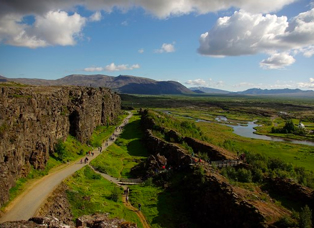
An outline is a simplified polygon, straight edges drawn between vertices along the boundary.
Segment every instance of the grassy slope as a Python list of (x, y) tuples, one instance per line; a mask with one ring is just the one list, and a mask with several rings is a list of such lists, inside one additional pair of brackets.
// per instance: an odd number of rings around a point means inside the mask
[(140, 160), (148, 156), (147, 152), (144, 147), (141, 141), (142, 135), (143, 134), (140, 128), (140, 115), (133, 115), (128, 125), (126, 125), (123, 132), (113, 145), (110, 146), (105, 152), (100, 155), (94, 160), (91, 163), (96, 169), (117, 178), (126, 178), (131, 177), (129, 173), (131, 168), (140, 162)]
[(139, 219), (135, 213), (128, 209), (123, 205), (121, 196), (123, 191), (119, 188), (119, 197), (117, 202), (111, 199), (111, 195), (114, 188), (117, 188), (116, 185), (106, 180), (99, 175), (94, 172), (90, 167), (87, 166), (82, 169), (76, 172), (72, 177), (68, 178), (65, 182), (71, 189), (67, 192), (68, 198), (71, 205), (71, 210), (75, 218), (85, 215), (96, 213), (110, 213), (110, 217), (113, 218), (117, 217), (139, 224), (141, 224)]

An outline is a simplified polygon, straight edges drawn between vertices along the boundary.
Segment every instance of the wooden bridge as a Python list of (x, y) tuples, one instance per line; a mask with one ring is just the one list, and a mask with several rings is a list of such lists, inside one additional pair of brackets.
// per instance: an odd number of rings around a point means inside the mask
[(213, 161), (209, 161), (209, 162), (201, 160), (202, 161), (200, 161), (196, 159), (191, 165), (193, 165), (197, 163), (203, 164), (211, 167), (216, 167), (220, 168), (233, 166), (237, 166), (243, 163), (243, 161), (241, 160), (225, 160)]
[(129, 179), (121, 178), (119, 182), (118, 183), (118, 184), (125, 185), (135, 185), (139, 184), (143, 182), (141, 179)]

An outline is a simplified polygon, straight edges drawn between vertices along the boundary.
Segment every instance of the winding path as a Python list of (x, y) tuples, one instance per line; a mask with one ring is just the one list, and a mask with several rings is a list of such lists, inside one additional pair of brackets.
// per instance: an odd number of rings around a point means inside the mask
[[(83, 167), (88, 164), (81, 164), (79, 159), (76, 161), (66, 165), (54, 172), (40, 179), (29, 186), (25, 192), (24, 192), (8, 205), (4, 214), (0, 219), (0, 223), (10, 221), (27, 220), (35, 215), (37, 211), (44, 202), (49, 195), (64, 179), (71, 175), (75, 172)], [(94, 156), (89, 156), (89, 161), (95, 159), (99, 154), (98, 149), (93, 149)], [(132, 116), (131, 111), (129, 114), (120, 126), (124, 126)], [(116, 138), (115, 136), (114, 139), (108, 141), (108, 145), (103, 144), (103, 149), (104, 149), (112, 144)], [(117, 130), (114, 133), (117, 135), (122, 132)]]

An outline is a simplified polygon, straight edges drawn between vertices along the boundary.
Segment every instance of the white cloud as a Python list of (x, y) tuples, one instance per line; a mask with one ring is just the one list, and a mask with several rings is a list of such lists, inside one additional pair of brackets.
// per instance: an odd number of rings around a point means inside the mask
[(298, 88), (307, 88), (314, 89), (314, 78), (309, 78), (309, 81), (307, 82), (299, 82), (298, 84)]
[(97, 11), (89, 17), (89, 20), (92, 21), (100, 21), (102, 19), (102, 15), (100, 11)]
[(83, 27), (85, 24), (86, 19), (75, 13), (70, 16), (66, 12), (62, 11), (50, 11), (42, 16), (36, 16), (33, 25), (29, 25), (22, 23), (22, 17), (17, 15), (7, 15), (1, 18), (0, 23), (0, 40), (8, 44), (16, 46), (21, 46), (33, 48), (49, 46), (54, 45), (60, 45), (64, 46), (69, 45), (75, 45), (75, 38), (79, 36)]
[(144, 54), (144, 49), (142, 48), (138, 50), (138, 53), (142, 54), (143, 52)]
[[(104, 1), (98, 0), (69, 0), (65, 1), (59, 0), (26, 0), (16, 0), (12, 1), (0, 1), (0, 42), (12, 45), (29, 47), (33, 48), (54, 45), (74, 45), (76, 42), (75, 37), (80, 35), (86, 21), (98, 21), (102, 19), (101, 11), (110, 12), (114, 9), (118, 9), (124, 12), (135, 7), (139, 7), (159, 18), (167, 18), (173, 16), (178, 16), (191, 13), (202, 14), (210, 12), (216, 12), (229, 9), (233, 7), (246, 10), (248, 12), (274, 12), (291, 3), (298, 0), (278, 0), (274, 1), (256, 0), (193, 0), (118, 0), (108, 0)], [(78, 6), (83, 7), (88, 10), (95, 12), (87, 19), (76, 13), (68, 15), (68, 12), (74, 12)], [(23, 23), (23, 19), (27, 16), (33, 16), (36, 20), (34, 24)], [(40, 27), (35, 27), (37, 22)], [(164, 52), (169, 49), (165, 48)]]
[[(302, 52), (305, 56), (309, 57), (313, 55), (314, 33), (314, 9), (300, 14), (288, 21), (286, 16), (279, 17), (275, 15), (252, 14), (242, 10), (235, 12), (232, 16), (219, 18), (213, 28), (200, 36), (200, 45), (198, 49), (198, 52), (203, 55), (216, 56), (220, 57), (227, 56), (250, 55), (260, 53), (291, 52), (295, 50)], [(287, 64), (292, 63), (293, 56), (289, 58), (285, 58)], [(274, 57), (267, 60), (272, 60)], [(281, 57), (284, 57), (282, 53)]]
[(104, 67), (93, 67), (85, 68), (84, 71), (88, 72), (92, 72), (109, 71), (111, 72), (116, 71), (131, 70), (135, 69), (139, 69), (140, 67), (140, 65), (138, 64), (134, 64), (130, 66), (127, 64), (116, 65), (115, 63), (112, 63)]
[(268, 58), (263, 60), (260, 62), (260, 66), (265, 69), (280, 69), (290, 65), (294, 63), (295, 61), (295, 59), (290, 55), (286, 53), (275, 53)]
[(174, 44), (171, 44), (163, 43), (160, 49), (155, 50), (155, 53), (166, 53), (175, 52), (175, 49)]
[(196, 86), (207, 86), (208, 82), (207, 84), (206, 81), (202, 79), (196, 79), (194, 80), (188, 80), (185, 84)]

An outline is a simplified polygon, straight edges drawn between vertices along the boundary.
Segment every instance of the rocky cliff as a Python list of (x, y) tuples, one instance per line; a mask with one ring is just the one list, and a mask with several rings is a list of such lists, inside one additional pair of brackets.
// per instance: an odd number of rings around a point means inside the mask
[(9, 190), (15, 183), (16, 179), (27, 175), (31, 166), (37, 169), (43, 169), (48, 161), (49, 156), (54, 150), (54, 146), (58, 139), (64, 139), (70, 134), (76, 137), (79, 141), (84, 142), (88, 140), (97, 125), (113, 124), (120, 111), (121, 100), (119, 96), (108, 89), (102, 88), (76, 87), (41, 87), (9, 86), (5, 84), (0, 85), (0, 193), (0, 206), (9, 200)]

